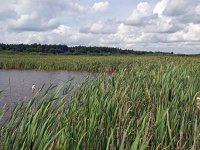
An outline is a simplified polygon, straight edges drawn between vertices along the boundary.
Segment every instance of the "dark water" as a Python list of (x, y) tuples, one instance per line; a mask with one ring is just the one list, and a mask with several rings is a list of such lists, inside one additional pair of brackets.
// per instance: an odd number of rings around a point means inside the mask
[(63, 84), (68, 80), (73, 79), (72, 84), (72, 86), (75, 86), (78, 82), (84, 78), (89, 77), (94, 78), (98, 75), (96, 73), (82, 72), (61, 71), (40, 71), (30, 70), (26, 71), (14, 70), (0, 70), (0, 90), (3, 90), (3, 93), (1, 93), (0, 98), (0, 108), (5, 104), (7, 103), (14, 104), (23, 100), (23, 101), (27, 101), (34, 95), (32, 92), (32, 85), (34, 84), (36, 85), (36, 89), (40, 88), (44, 84), (45, 84), (45, 88), (48, 88), (51, 83), (56, 84)]

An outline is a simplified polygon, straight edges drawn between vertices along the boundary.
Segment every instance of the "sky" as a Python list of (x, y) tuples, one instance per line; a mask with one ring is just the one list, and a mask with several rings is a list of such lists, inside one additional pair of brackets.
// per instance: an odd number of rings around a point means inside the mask
[(177, 53), (200, 54), (200, 0), (126, 0), (0, 0), (0, 43), (22, 43), (29, 44), (33, 43), (50, 44), (65, 44), (69, 46), (83, 45), (86, 46), (101, 46), (116, 47), (126, 49), (171, 52)]

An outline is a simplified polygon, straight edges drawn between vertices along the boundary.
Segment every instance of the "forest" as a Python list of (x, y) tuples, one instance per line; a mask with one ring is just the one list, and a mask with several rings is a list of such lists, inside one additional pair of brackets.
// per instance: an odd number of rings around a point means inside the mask
[(45, 53), (60, 54), (79, 55), (102, 55), (121, 54), (134, 54), (138, 55), (145, 54), (173, 54), (173, 52), (166, 53), (162, 52), (143, 51), (138, 51), (125, 49), (110, 47), (106, 47), (88, 46), (74, 46), (70, 47), (66, 45), (62, 45), (60, 44), (58, 45), (54, 44), (55, 45), (49, 44), (51, 45), (43, 44), (36, 44), (38, 43), (30, 44), (6, 44), (0, 43), (0, 51), (5, 51), (24, 52), (28, 52)]

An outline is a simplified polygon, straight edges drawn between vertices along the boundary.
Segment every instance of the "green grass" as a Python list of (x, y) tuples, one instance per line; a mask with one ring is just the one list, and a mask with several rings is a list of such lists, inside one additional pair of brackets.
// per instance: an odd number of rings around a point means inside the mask
[(0, 69), (26, 69), (49, 70), (62, 70), (77, 71), (81, 71), (110, 72), (114, 72), (121, 69), (122, 68), (126, 68), (124, 67), (131, 68), (136, 62), (136, 64), (140, 63), (142, 64), (157, 63), (166, 63), (173, 61), (173, 62), (186, 61), (189, 63), (192, 62), (196, 63), (200, 63), (200, 57), (192, 57), (170, 56), (164, 55), (166, 56), (152, 56), (144, 55), (140, 56), (138, 55), (134, 55), (126, 56), (128, 55), (110, 56), (86, 56), (62, 55), (43, 55), (35, 54), (7, 52), (1, 52), (0, 55)]
[[(36, 94), (30, 101), (28, 105), (17, 105), (11, 114), (9, 119), (1, 129), (0, 144), (0, 149), (8, 150), (15, 149), (31, 149), (35, 150), (54, 149), (67, 149), (71, 150), (76, 149), (131, 149), (135, 150), (156, 149), (200, 149), (200, 111), (197, 107), (197, 103), (196, 99), (200, 90), (200, 66), (197, 58), (183, 58), (159, 57), (155, 60), (148, 60), (154, 56), (149, 57), (136, 57), (122, 57), (118, 58), (126, 62), (135, 58), (134, 63), (127, 71), (121, 69), (107, 78), (102, 74), (94, 81), (87, 79), (83, 81), (75, 88), (72, 96), (67, 96), (67, 90), (62, 94), (60, 85), (56, 89), (49, 89), (41, 98)], [(71, 59), (75, 61), (72, 56), (61, 56), (50, 56), (56, 58)], [(91, 65), (93, 57), (84, 57), (79, 60), (88, 59)], [(113, 58), (107, 62), (116, 61), (115, 57), (108, 57)], [(50, 90), (54, 90), (54, 94), (50, 94)]]

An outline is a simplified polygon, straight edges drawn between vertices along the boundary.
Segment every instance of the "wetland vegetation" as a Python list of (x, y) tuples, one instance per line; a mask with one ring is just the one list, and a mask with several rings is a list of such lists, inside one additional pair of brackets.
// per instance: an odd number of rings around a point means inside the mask
[(105, 72), (113, 72), (119, 70), (123, 68), (130, 68), (136, 64), (144, 64), (154, 63), (158, 64), (174, 62), (177, 63), (183, 63), (183, 62), (199, 64), (200, 61), (199, 56), (189, 56), (167, 55), (112, 55), (108, 56), (80, 55), (63, 55), (47, 54), (43, 55), (36, 53), (27, 53), (23, 52), (23, 53), (11, 51), (0, 51), (0, 69), (22, 69), (51, 70), (59, 70), (78, 71), (82, 71)]
[[(139, 149), (143, 150), (148, 149), (191, 149), (195, 150), (200, 148), (200, 110), (199, 106), (200, 88), (200, 60), (198, 56), (160, 56), (132, 55), (126, 56), (122, 55), (118, 56), (93, 56), (53, 55), (25, 54), (2, 52), (0, 55), (0, 67), (3, 69), (16, 69), (73, 70), (83, 70), (87, 71), (112, 72), (108, 78), (102, 73), (93, 81), (86, 79), (79, 83), (72, 95), (68, 96), (69, 85), (68, 81), (64, 87), (59, 86), (51, 87), (44, 93), (42, 97), (38, 96), (40, 91), (31, 98), (28, 105), (20, 104), (16, 105), (9, 118), (1, 127), (0, 144), (0, 148), (5, 150), (16, 149), (30, 149), (34, 150), (53, 149), (130, 149), (134, 150)], [(2, 108), (0, 115), (7, 112)]]

